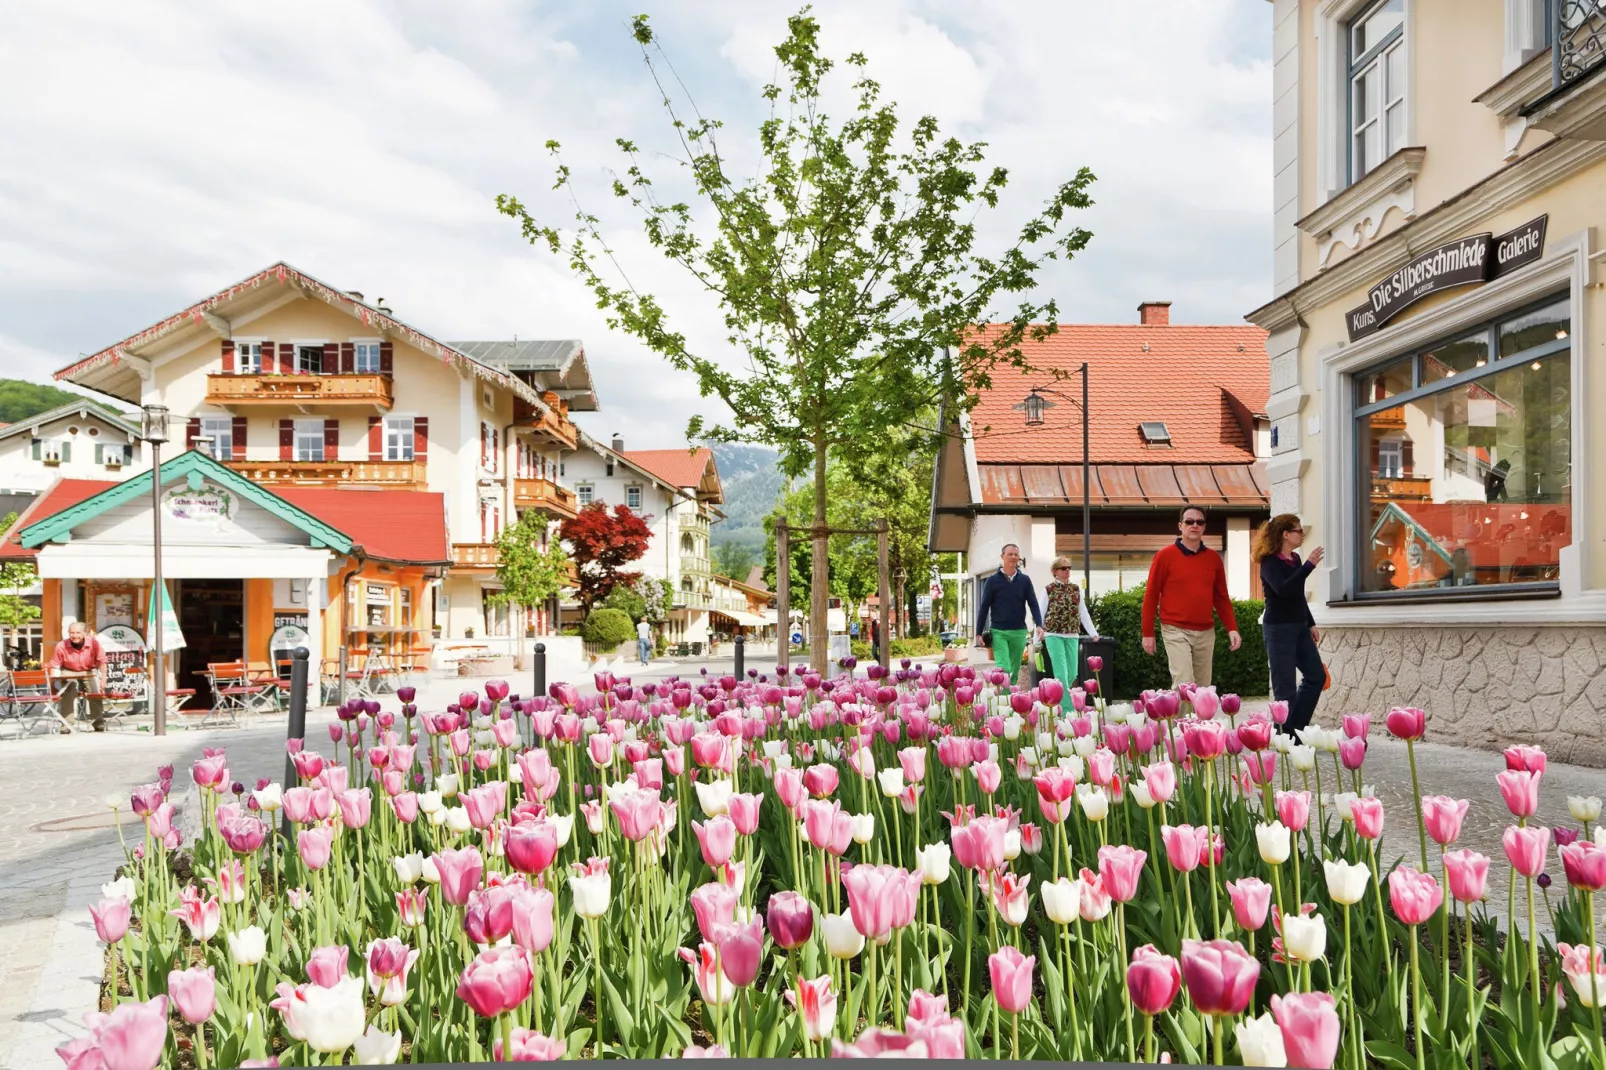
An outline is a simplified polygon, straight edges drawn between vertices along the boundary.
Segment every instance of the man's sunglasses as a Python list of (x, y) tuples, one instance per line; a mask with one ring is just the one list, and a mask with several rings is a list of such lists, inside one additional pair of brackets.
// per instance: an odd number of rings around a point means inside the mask
[(1190, 519), (1192, 518), (1181, 521), (1184, 526), (1205, 526), (1206, 522), (1204, 519)]

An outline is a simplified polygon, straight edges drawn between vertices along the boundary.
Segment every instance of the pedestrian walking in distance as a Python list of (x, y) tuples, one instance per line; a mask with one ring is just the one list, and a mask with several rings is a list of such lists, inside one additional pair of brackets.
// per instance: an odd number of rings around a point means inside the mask
[(1208, 514), (1202, 507), (1187, 504), (1179, 513), (1179, 537), (1172, 545), (1162, 548), (1151, 562), (1142, 609), (1142, 643), (1145, 654), (1156, 654), (1155, 622), (1157, 610), (1160, 622), (1159, 635), (1165, 646), (1173, 688), (1185, 683), (1208, 687), (1212, 680), (1215, 627), (1212, 610), (1228, 633), (1230, 649), (1238, 650), (1241, 640), (1227, 586), (1224, 565), (1220, 554), (1203, 543)]
[[(1039, 638), (1043, 633), (1043, 619), (1033, 582), (1020, 568), (1021, 555), (1017, 545), (1012, 543), (1003, 546), (999, 569), (985, 581), (979, 601), (976, 620), (977, 646), (991, 646), (994, 664), (1007, 672), (1011, 683), (1016, 683), (1028, 637), (1026, 615), (1028, 608)], [(987, 642), (989, 626), (991, 643)]]
[(1258, 565), (1265, 601), (1263, 627), (1273, 698), (1289, 703), (1287, 722), (1280, 728), (1291, 735), (1310, 724), (1327, 678), (1318, 649), (1320, 636), (1305, 596), (1305, 582), (1323, 557), (1323, 549), (1318, 545), (1302, 563), (1299, 552), (1305, 533), (1299, 517), (1294, 514), (1279, 514), (1267, 522), (1256, 534), (1251, 557)]
[(649, 665), (652, 651), (652, 637), (650, 624), (644, 619), (637, 624), (637, 635), (638, 657), (640, 665), (645, 667)]
[(1043, 624), (1045, 649), (1048, 657), (1050, 674), (1068, 685), (1076, 682), (1080, 664), (1078, 626), (1091, 640), (1098, 637), (1081, 589), (1070, 577), (1072, 566), (1069, 557), (1059, 556), (1052, 563), (1052, 579), (1047, 588), (1047, 606)]

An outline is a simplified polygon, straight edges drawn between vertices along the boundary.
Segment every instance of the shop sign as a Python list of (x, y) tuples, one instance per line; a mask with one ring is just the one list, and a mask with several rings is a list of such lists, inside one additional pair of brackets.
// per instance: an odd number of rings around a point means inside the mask
[(232, 508), (232, 495), (227, 491), (204, 484), (200, 489), (179, 488), (169, 492), (165, 499), (166, 511), (175, 520), (219, 523), (228, 518)]
[(1484, 283), (1537, 261), (1542, 254), (1548, 216), (1541, 216), (1501, 235), (1485, 233), (1465, 237), (1421, 254), (1369, 289), (1367, 303), (1346, 313), (1346, 325), (1351, 343), (1380, 330), (1405, 309), (1427, 296), (1455, 287)]
[(147, 648), (141, 635), (132, 626), (118, 624), (101, 629), (97, 634), (97, 639), (106, 657), (104, 690), (110, 693), (133, 693), (136, 689), (136, 676), (130, 676), (130, 669), (143, 666), (147, 656)]

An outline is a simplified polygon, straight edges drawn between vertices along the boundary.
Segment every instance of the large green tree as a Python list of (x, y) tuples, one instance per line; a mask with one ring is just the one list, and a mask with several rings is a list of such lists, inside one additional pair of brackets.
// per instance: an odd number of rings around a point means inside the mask
[[(789, 19), (787, 39), (774, 49), (779, 77), (762, 91), (771, 113), (759, 127), (755, 151), (729, 155), (722, 147), (723, 126), (671, 94), (680, 82), (643, 15), (631, 29), (661, 94), (676, 147), (672, 155), (710, 215), (699, 223), (688, 200), (660, 196), (636, 143), (620, 139), (625, 169), (612, 183), (613, 193), (637, 213), (647, 242), (686, 271), (719, 303), (727, 340), (740, 358), (694, 346), (654, 296), (634, 286), (599, 217), (584, 208), (567, 164), (557, 155), (557, 185), (575, 204), (575, 224), (567, 232), (537, 218), (515, 196), (498, 197), (499, 209), (519, 221), (528, 240), (564, 260), (593, 293), (609, 321), (696, 378), (703, 396), (718, 397), (732, 414), (729, 420), (690, 419), (691, 439), (762, 442), (778, 448), (783, 472), (813, 477), (814, 498), (805, 529), (813, 534), (812, 572), (823, 579), (829, 572), (827, 466), (832, 457), (850, 463), (883, 447), (883, 437), (941, 398), (961, 407), (971, 404), (1000, 363), (1026, 367), (1019, 343), (1052, 334), (1057, 307), (1030, 300), (1045, 261), (1073, 256), (1092, 236), (1069, 223), (1074, 211), (1090, 204), (1091, 173), (1084, 169), (1058, 187), (1004, 248), (988, 255), (976, 250), (979, 215), (999, 205), (1009, 172), (985, 165), (984, 146), (943, 135), (930, 115), (905, 126), (858, 53), (848, 56), (855, 105), (840, 121), (825, 111), (826, 80), (834, 65), (821, 49), (819, 23), (805, 10)], [(811, 646), (815, 668), (826, 668), (826, 584), (816, 582), (811, 588)], [(967, 329), (996, 319), (1004, 323), (985, 333)]]

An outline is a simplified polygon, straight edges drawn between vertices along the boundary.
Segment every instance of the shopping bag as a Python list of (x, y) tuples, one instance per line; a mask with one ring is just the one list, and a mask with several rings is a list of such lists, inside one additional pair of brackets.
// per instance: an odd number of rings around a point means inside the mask
[(1323, 665), (1324, 673), (1324, 683), (1323, 690), (1325, 691), (1331, 689), (1332, 685), (1332, 679), (1330, 671), (1324, 661)]

